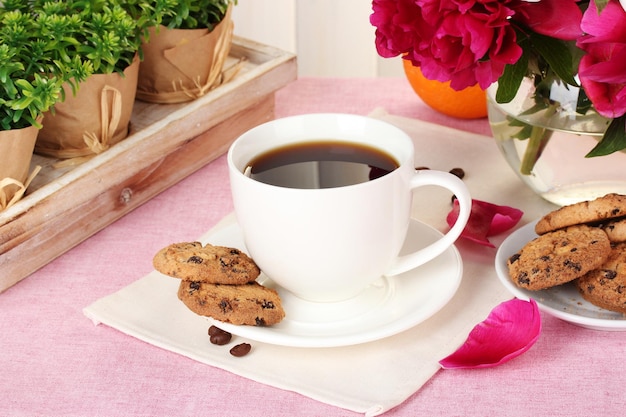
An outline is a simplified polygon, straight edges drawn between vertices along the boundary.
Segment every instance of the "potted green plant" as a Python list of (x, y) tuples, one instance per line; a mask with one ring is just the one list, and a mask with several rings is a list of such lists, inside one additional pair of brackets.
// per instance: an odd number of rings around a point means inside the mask
[(140, 26), (146, 28), (142, 45), (143, 57), (140, 67), (137, 98), (145, 101), (159, 103), (175, 103), (193, 100), (205, 94), (221, 82), (220, 76), (231, 46), (233, 31), (233, 25), (231, 17), (232, 6), (236, 5), (236, 0), (183, 0), (179, 1), (167, 0), (148, 2), (144, 0), (125, 0), (125, 7), (139, 22)]
[(65, 85), (65, 100), (55, 106), (54, 112), (47, 114), (35, 148), (36, 153), (76, 161), (96, 155), (125, 138), (129, 132), (131, 115), (135, 100), (139, 62), (138, 53), (142, 42), (141, 29), (134, 18), (129, 15), (120, 0), (32, 0), (27, 2), (32, 15), (53, 21), (67, 21), (66, 42), (63, 59), (77, 59), (88, 60), (93, 67), (93, 74), (81, 83), (76, 94), (67, 94), (71, 86)]
[(24, 195), (35, 170), (29, 174), (32, 155), (44, 114), (64, 98), (63, 84), (67, 84), (74, 92), (79, 82), (83, 80), (92, 73), (92, 64), (77, 57), (71, 58), (65, 54), (65, 27), (69, 22), (62, 20), (51, 22), (29, 13), (28, 5), (25, 1), (5, 0), (0, 8), (0, 97), (0, 212), (16, 202)]

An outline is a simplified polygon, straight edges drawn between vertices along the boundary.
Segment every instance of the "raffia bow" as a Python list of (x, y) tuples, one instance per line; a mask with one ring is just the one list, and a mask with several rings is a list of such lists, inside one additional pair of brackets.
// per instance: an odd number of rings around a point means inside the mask
[[(98, 154), (108, 149), (109, 145), (114, 133), (118, 127), (120, 122), (122, 110), (122, 96), (120, 91), (110, 86), (105, 86), (102, 91), (101, 96), (101, 134), (99, 138), (94, 132), (84, 132), (83, 139), (86, 145), (92, 150), (94, 154)], [(109, 109), (107, 96), (110, 92), (112, 95), (112, 104), (109, 115)]]
[[(83, 140), (92, 153), (91, 155), (74, 157), (68, 155), (72, 150), (67, 150), (65, 155), (71, 158), (54, 164), (54, 168), (76, 165), (82, 163), (91, 158), (109, 149), (112, 138), (120, 123), (122, 111), (122, 93), (117, 89), (107, 85), (102, 88), (100, 100), (101, 128), (100, 137), (94, 132), (83, 132)], [(110, 109), (109, 106), (109, 94), (112, 97)]]
[[(24, 183), (12, 178), (5, 178), (0, 181), (0, 211), (6, 210), (8, 208), (13, 205), (22, 198), (31, 182), (43, 167), (40, 166), (36, 166)], [(18, 188), (10, 198), (8, 190), (9, 186), (17, 186)]]

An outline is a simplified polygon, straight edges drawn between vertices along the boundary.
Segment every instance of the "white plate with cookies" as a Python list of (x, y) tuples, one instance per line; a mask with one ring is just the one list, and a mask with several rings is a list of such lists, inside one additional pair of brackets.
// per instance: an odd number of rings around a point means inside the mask
[(527, 290), (516, 285), (510, 277), (507, 262), (509, 258), (517, 253), (529, 242), (539, 236), (535, 232), (536, 221), (524, 226), (515, 231), (502, 243), (497, 252), (495, 260), (495, 268), (498, 276), (503, 285), (517, 298), (527, 300), (531, 298), (535, 300), (542, 311), (563, 320), (589, 329), (609, 331), (626, 331), (626, 316), (618, 312), (608, 310), (597, 306), (584, 299), (579, 292), (573, 282), (570, 282), (549, 288), (535, 291)]

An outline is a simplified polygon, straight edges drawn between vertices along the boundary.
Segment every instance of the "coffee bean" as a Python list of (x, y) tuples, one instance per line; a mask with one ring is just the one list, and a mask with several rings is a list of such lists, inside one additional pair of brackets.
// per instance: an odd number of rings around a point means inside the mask
[(461, 179), (463, 179), (465, 175), (465, 173), (463, 169), (461, 168), (454, 168), (448, 172), (454, 175)]
[(414, 168), (416, 169), (414, 170), (428, 170), (431, 168), (424, 166), (419, 166)]
[(216, 326), (213, 325), (209, 327), (208, 332), (209, 336), (211, 336), (218, 333), (223, 332), (225, 331), (221, 329)]
[(210, 338), (210, 342), (217, 345), (224, 345), (230, 342), (232, 335), (228, 332), (221, 329), (215, 326), (211, 326), (208, 331)]
[(246, 355), (250, 352), (251, 348), (251, 345), (247, 343), (242, 343), (237, 345), (230, 349), (231, 356), (232, 355), (237, 357), (241, 357)]
[(219, 334), (212, 336), (210, 336), (210, 341), (212, 344), (219, 345), (224, 345), (229, 343), (232, 337), (230, 333), (221, 333), (223, 334)]

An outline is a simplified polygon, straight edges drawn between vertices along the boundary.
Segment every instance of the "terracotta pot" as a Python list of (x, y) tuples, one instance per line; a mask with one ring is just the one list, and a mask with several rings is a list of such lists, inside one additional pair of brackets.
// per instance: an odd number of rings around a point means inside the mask
[(149, 42), (142, 44), (144, 58), (140, 65), (137, 98), (144, 101), (156, 103), (176, 103), (190, 101), (202, 96), (221, 83), (221, 74), (224, 63), (230, 51), (233, 33), (233, 25), (230, 6), (222, 21), (210, 32), (206, 29), (169, 29), (163, 26), (149, 28)]
[(108, 74), (94, 74), (80, 84), (77, 96), (73, 95), (69, 86), (65, 86), (66, 100), (55, 105), (55, 111), (47, 113), (35, 147), (35, 153), (63, 159), (90, 156), (100, 153), (128, 136), (131, 115), (135, 101), (139, 66), (139, 59), (135, 58), (134, 62), (125, 70), (123, 77), (116, 73)]
[(30, 127), (5, 131), (0, 131), (0, 212), (17, 202), (24, 194), (30, 182), (29, 174), (31, 161), (36, 140), (39, 129), (31, 125)]

